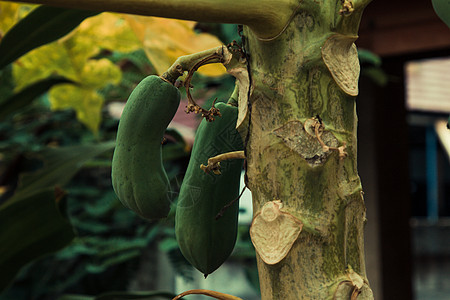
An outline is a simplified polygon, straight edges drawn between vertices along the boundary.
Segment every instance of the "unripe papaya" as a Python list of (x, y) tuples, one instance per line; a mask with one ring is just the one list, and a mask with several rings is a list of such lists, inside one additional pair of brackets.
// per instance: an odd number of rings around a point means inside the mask
[(118, 127), (116, 142), (112, 163), (112, 184), (116, 194), (124, 206), (128, 207), (142, 217), (148, 219), (159, 219), (167, 216), (170, 209), (170, 191), (169, 180), (163, 166), (162, 159), (162, 141), (165, 130), (172, 119), (180, 103), (180, 94), (177, 88), (155, 75), (151, 75), (142, 80), (132, 92), (124, 108)]
[(202, 121), (197, 130), (189, 164), (181, 188), (176, 209), (175, 224), (176, 237), (181, 251), (185, 258), (196, 268), (206, 276), (216, 270), (230, 255), (235, 245), (237, 233), (239, 206), (237, 201), (225, 211), (221, 217), (216, 220), (216, 215), (221, 212), (222, 208), (234, 200), (239, 196), (239, 184), (243, 163), (242, 159), (225, 160), (220, 163), (220, 169), (221, 175), (216, 175), (212, 173), (207, 174), (200, 168), (201, 164), (207, 164), (208, 159), (217, 155), (228, 152), (243, 150), (243, 145), (241, 137), (235, 128), (238, 115), (238, 108), (222, 103), (215, 104), (222, 116), (217, 118), (212, 122)]

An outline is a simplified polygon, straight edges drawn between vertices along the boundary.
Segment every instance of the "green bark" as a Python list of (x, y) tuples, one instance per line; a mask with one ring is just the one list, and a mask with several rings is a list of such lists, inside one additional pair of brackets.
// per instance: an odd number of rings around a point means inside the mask
[[(81, 8), (96, 9), (193, 20), (244, 24), (244, 44), (249, 60), (250, 87), (245, 85), (246, 72), (233, 70), (241, 77), (239, 92), (240, 124), (239, 129), (246, 142), (248, 188), (252, 191), (255, 220), (260, 217), (264, 204), (282, 203), (281, 212), (274, 209), (268, 211), (278, 216), (278, 227), (266, 227), (276, 223), (262, 221), (253, 227), (253, 243), (262, 246), (257, 249), (258, 268), (261, 285), (262, 299), (373, 299), (366, 275), (364, 257), (363, 230), (365, 219), (365, 208), (361, 184), (357, 171), (356, 129), (357, 123), (355, 104), (359, 66), (354, 45), (362, 12), (370, 0), (235, 1), (203, 0), (190, 1), (134, 0), (127, 1), (109, 0), (30, 0), (29, 2), (50, 4)], [(265, 247), (276, 237), (284, 249)], [(261, 257), (275, 257), (276, 263), (265, 263)], [(288, 249), (286, 256), (279, 254)], [(312, 126), (317, 125), (317, 133)], [(328, 152), (325, 145), (332, 148)]]
[[(284, 205), (283, 209), (301, 221), (304, 227), (288, 255), (281, 262), (270, 266), (257, 257), (263, 299), (298, 299), (300, 294), (302, 299), (330, 299), (335, 296), (361, 292), (359, 299), (369, 299), (373, 297), (367, 282), (364, 260), (363, 229), (365, 218), (365, 208), (360, 180), (357, 173), (356, 128), (355, 97), (348, 95), (336, 81), (324, 62), (321, 50), (329, 38), (336, 33), (351, 37), (356, 36), (362, 11), (368, 1), (354, 1), (355, 11), (348, 16), (340, 16), (341, 1), (330, 1), (318, 3), (304, 0), (296, 15), (283, 33), (275, 40), (267, 42), (261, 41), (249, 30), (244, 30), (248, 41), (246, 46), (250, 55), (250, 70), (253, 91), (250, 100), (251, 105), (249, 111), (250, 128), (247, 149), (247, 169), (249, 187), (252, 192), (254, 210), (257, 214), (267, 201), (281, 200)], [(303, 128), (305, 121), (318, 115), (322, 119), (324, 130), (322, 136), (326, 145), (336, 147), (346, 144), (347, 157), (341, 159), (336, 151), (323, 152), (317, 138), (309, 135)], [(365, 282), (359, 289), (348, 279), (358, 273)], [(351, 57), (344, 58), (337, 63), (338, 69), (343, 70), (355, 59)], [(338, 53), (343, 44), (335, 43), (332, 48)], [(351, 56), (351, 50), (344, 55)]]

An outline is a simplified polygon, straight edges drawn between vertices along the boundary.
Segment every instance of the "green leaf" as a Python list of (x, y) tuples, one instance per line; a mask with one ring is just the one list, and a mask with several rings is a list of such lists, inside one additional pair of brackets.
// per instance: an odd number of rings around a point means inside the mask
[(0, 69), (11, 63), (21, 56), (33, 49), (56, 40), (71, 32), (75, 28), (85, 19), (98, 14), (100, 12), (96, 12), (74, 9), (68, 9), (44, 6), (40, 6), (31, 12), (8, 31), (3, 38), (0, 44)]
[(379, 56), (368, 50), (362, 49), (358, 49), (358, 57), (361, 63), (368, 63), (378, 67), (379, 66), (381, 65), (381, 59)]
[(56, 186), (64, 186), (78, 171), (82, 167), (84, 163), (104, 152), (114, 148), (116, 142), (105, 142), (100, 144), (53, 148), (48, 148), (38, 153), (38, 155), (44, 162), (44, 167), (30, 174), (22, 175), (18, 189), (12, 198), (7, 201), (6, 203), (20, 200), (33, 194), (37, 191), (43, 189)]
[(29, 262), (46, 254), (54, 252), (65, 246), (73, 239), (74, 235), (72, 228), (69, 222), (61, 216), (56, 203), (61, 199), (56, 199), (54, 189), (47, 189), (26, 197), (19, 201), (12, 203), (6, 203), (0, 206), (0, 243), (0, 285), (0, 291), (4, 290), (14, 278), (20, 269)]
[(159, 243), (159, 249), (163, 252), (167, 252), (178, 249), (179, 248), (177, 240), (174, 238), (167, 237)]
[(90, 273), (100, 273), (104, 272), (110, 267), (118, 264), (123, 263), (129, 260), (140, 256), (141, 252), (141, 251), (136, 249), (136, 250), (122, 252), (118, 255), (113, 256), (101, 261), (97, 263), (91, 263), (86, 266), (86, 270)]
[(368, 77), (379, 86), (385, 86), (388, 82), (388, 75), (379, 67), (367, 67), (362, 69), (361, 74)]
[(436, 13), (443, 22), (449, 27), (450, 27), (450, 0), (432, 0), (432, 4), (434, 9)]
[(68, 295), (64, 295), (58, 298), (58, 300), (95, 300), (95, 298), (94, 296), (90, 296), (78, 295), (66, 294)]
[(48, 91), (51, 87), (57, 84), (64, 83), (69, 83), (73, 81), (63, 77), (54, 77), (43, 80), (37, 82), (25, 88), (19, 92), (11, 96), (4, 101), (0, 102), (0, 121), (4, 120), (9, 116), (16, 111), (25, 107), (31, 103), (34, 99)]
[(8, 67), (1, 69), (0, 70), (0, 102), (2, 102), (13, 94), (13, 91), (15, 86), (12, 74), (12, 66), (8, 66)]

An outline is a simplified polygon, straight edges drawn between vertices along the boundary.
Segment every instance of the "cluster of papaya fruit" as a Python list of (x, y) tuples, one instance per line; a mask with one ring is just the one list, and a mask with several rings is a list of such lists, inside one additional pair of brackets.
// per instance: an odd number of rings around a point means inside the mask
[[(203, 119), (197, 130), (189, 164), (179, 193), (176, 210), (175, 226), (176, 236), (181, 251), (187, 260), (206, 276), (218, 268), (230, 255), (236, 242), (238, 218), (238, 201), (233, 202), (239, 195), (239, 186), (242, 163), (242, 159), (222, 161), (220, 175), (206, 173), (199, 167), (211, 157), (227, 152), (243, 150), (242, 140), (235, 128), (238, 115), (238, 107), (218, 102), (215, 106), (222, 115), (211, 122)], [(123, 205), (134, 211), (143, 218), (153, 220), (167, 217), (172, 203), (169, 180), (162, 163), (162, 143), (164, 132), (175, 114), (180, 102), (180, 93), (174, 85), (158, 76), (152, 75), (142, 80), (131, 94), (125, 106), (119, 124), (112, 164), (112, 182), (114, 190)], [(215, 217), (228, 203), (232, 203), (219, 219)]]

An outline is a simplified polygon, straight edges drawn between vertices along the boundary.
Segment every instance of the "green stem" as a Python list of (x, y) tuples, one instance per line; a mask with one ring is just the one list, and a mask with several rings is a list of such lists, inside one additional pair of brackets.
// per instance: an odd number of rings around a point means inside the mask
[[(100, 11), (107, 11), (170, 18), (196, 21), (201, 22), (221, 23), (242, 24), (247, 25), (255, 32), (257, 36), (265, 39), (273, 37), (280, 33), (286, 25), (294, 12), (298, 6), (298, 0), (248, 0), (244, 1), (238, 0), (194, 0), (190, 1), (182, 0), (128, 0), (126, 1), (120, 0), (26, 0), (22, 2), (28, 3), (43, 4), (52, 6), (72, 8)], [(11, 2), (15, 1), (5, 0)]]
[(184, 84), (187, 93), (188, 103), (186, 111), (187, 113), (191, 112), (200, 113), (208, 121), (213, 121), (215, 116), (220, 116), (220, 111), (213, 106), (208, 110), (204, 109), (195, 102), (190, 93), (191, 86), (190, 82), (194, 73), (200, 67), (207, 64), (216, 63), (221, 63), (226, 64), (232, 59), (232, 55), (228, 50), (226, 46), (221, 46), (200, 52), (180, 57), (174, 63), (161, 77), (162, 79), (174, 84), (178, 77), (184, 74), (184, 72), (188, 71)]
[(216, 63), (220, 63), (223, 59), (222, 55), (224, 46), (219, 46), (214, 48), (192, 54), (179, 57), (172, 65), (162, 76), (165, 79), (173, 83), (174, 83), (179, 76), (183, 75), (184, 72), (190, 70), (197, 64), (201, 61), (208, 57), (214, 56), (214, 55), (218, 54), (217, 59), (209, 61), (208, 64)]

